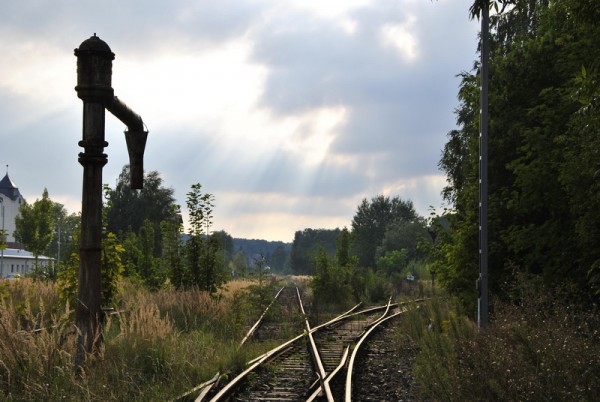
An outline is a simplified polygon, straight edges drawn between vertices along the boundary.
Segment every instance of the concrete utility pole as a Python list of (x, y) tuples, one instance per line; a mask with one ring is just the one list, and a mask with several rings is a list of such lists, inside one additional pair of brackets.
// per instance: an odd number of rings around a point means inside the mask
[(477, 282), (477, 286), (479, 294), (478, 307), (478, 326), (481, 328), (487, 327), (489, 322), (488, 281), (488, 132), (489, 128), (488, 105), (489, 67), (489, 1), (485, 0), (481, 9), (482, 13), (481, 20), (481, 64), (480, 77), (481, 81), (480, 106), (480, 153), (479, 168), (480, 180), (479, 184), (480, 200), (480, 209), (479, 213), (480, 223), (479, 229), (480, 239), (480, 274)]
[(77, 61), (77, 85), (75, 89), (79, 98), (83, 101), (83, 139), (78, 144), (85, 149), (79, 156), (79, 162), (83, 167), (83, 181), (80, 250), (80, 262), (78, 278), (78, 294), (76, 310), (76, 324), (80, 332), (77, 341), (77, 364), (83, 364), (87, 354), (95, 353), (102, 344), (101, 329), (101, 254), (102, 220), (102, 168), (107, 162), (107, 155), (102, 151), (109, 145), (105, 140), (105, 107), (126, 124), (129, 130), (125, 132), (130, 159), (131, 185), (135, 190), (143, 187), (143, 156), (147, 135), (141, 117), (133, 112), (123, 103), (115, 97), (111, 86), (112, 62), (115, 56), (108, 45), (95, 35), (81, 43), (80, 47), (74, 51)]

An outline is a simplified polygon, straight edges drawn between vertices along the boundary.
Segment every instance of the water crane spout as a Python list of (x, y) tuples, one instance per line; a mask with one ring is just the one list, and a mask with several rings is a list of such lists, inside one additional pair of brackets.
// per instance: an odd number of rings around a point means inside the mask
[(132, 189), (139, 189), (143, 188), (143, 158), (148, 132), (144, 129), (144, 125), (140, 116), (131, 110), (128, 106), (115, 96), (112, 101), (106, 105), (106, 109), (125, 124), (128, 129), (125, 133), (130, 162), (130, 183)]

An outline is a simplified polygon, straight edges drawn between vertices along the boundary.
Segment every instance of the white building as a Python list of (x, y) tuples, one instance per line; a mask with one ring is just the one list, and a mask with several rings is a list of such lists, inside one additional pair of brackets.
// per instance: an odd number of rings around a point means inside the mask
[[(35, 267), (35, 259), (32, 253), (21, 249), (12, 249), (11, 248), (0, 251), (0, 278), (4, 278), (10, 274), (16, 274), (25, 275), (31, 273)], [(38, 267), (45, 270), (49, 267), (53, 260), (54, 259), (44, 256), (38, 256)]]
[(0, 229), (4, 229), (7, 236), (5, 242), (10, 244), (15, 242), (14, 233), (16, 228), (15, 223), (15, 219), (19, 212), (20, 205), (25, 202), (24, 198), (20, 194), (19, 190), (6, 173), (4, 177), (0, 182)]
[[(19, 190), (10, 178), (7, 173), (0, 182), (0, 229), (4, 230), (6, 237), (5, 241), (9, 247), (15, 247), (15, 242), (14, 233), (16, 229), (15, 219), (19, 213), (20, 206), (25, 202)], [(25, 275), (32, 272), (35, 267), (35, 259), (32, 253), (22, 249), (12, 248), (8, 248), (4, 250), (0, 250), (0, 278), (4, 278), (8, 275), (13, 274)], [(38, 268), (45, 269), (52, 263), (53, 259), (45, 256), (38, 256)]]

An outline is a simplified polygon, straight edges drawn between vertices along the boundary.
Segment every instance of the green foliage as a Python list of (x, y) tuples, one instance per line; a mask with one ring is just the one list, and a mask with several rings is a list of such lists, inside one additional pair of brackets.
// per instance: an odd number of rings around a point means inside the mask
[(353, 248), (353, 254), (357, 256), (359, 265), (365, 267), (374, 268), (376, 265), (376, 250), (382, 243), (387, 231), (391, 224), (403, 222), (407, 223), (415, 221), (418, 218), (411, 201), (405, 201), (396, 196), (391, 198), (381, 195), (372, 198), (370, 202), (366, 199), (362, 200), (352, 221), (352, 232), (354, 237)]
[[(119, 282), (122, 278), (124, 267), (121, 259), (125, 249), (122, 245), (118, 243), (116, 236), (112, 233), (108, 233), (105, 239), (103, 239), (103, 246), (101, 266), (101, 302), (104, 307), (112, 306), (116, 295), (119, 290), (118, 286)], [(57, 274), (58, 292), (60, 296), (60, 300), (63, 305), (76, 305), (76, 299), (78, 292), (78, 275), (80, 262), (78, 253), (72, 253), (68, 263), (63, 266), (59, 269)]]
[(165, 220), (174, 219), (175, 201), (173, 196), (174, 190), (163, 186), (163, 182), (158, 172), (154, 171), (144, 174), (143, 189), (139, 190), (131, 190), (130, 183), (129, 165), (125, 165), (122, 169), (114, 189), (105, 185), (106, 209), (106, 222), (108, 231), (116, 234), (120, 238), (124, 238), (127, 232), (139, 233), (146, 220), (150, 221), (154, 230), (154, 256), (159, 257), (162, 251), (160, 223)]
[(267, 263), (274, 272), (285, 272), (289, 264), (289, 252), (285, 245), (278, 245), (273, 251), (270, 255), (266, 255)]
[(210, 227), (212, 223), (212, 212), (214, 200), (214, 196), (209, 193), (202, 194), (202, 186), (200, 183), (196, 183), (191, 186), (191, 191), (187, 193), (186, 205), (187, 205), (189, 213), (190, 234), (194, 237), (198, 237), (204, 235), (208, 236)]
[(337, 238), (335, 255), (337, 264), (342, 267), (348, 267), (356, 264), (356, 259), (351, 256), (351, 243), (352, 241), (350, 233), (346, 227), (344, 227)]
[(339, 266), (330, 258), (323, 247), (318, 249), (313, 261), (315, 274), (310, 285), (313, 291), (313, 302), (317, 310), (330, 309), (338, 310), (349, 306), (353, 303), (352, 288), (349, 279), (349, 269)]
[[(541, 275), (547, 283), (570, 282), (577, 297), (592, 297), (599, 289), (600, 252), (596, 246), (600, 240), (599, 155), (599, 120), (598, 97), (600, 93), (598, 62), (600, 58), (600, 29), (592, 17), (600, 15), (598, 3), (588, 0), (565, 0), (561, 1), (517, 1), (515, 6), (492, 18), (490, 74), (489, 213), (489, 265), (491, 291), (501, 295), (500, 284), (511, 275), (515, 265), (521, 271)], [(471, 305), (476, 296), (473, 284), (478, 274), (478, 152), (479, 93), (476, 73), (463, 73), (456, 114), (459, 129), (450, 132), (439, 166), (447, 173), (449, 185), (443, 193), (455, 210), (446, 216), (450, 225), (435, 247), (436, 257), (428, 262), (439, 272), (439, 278), (448, 289)]]
[(118, 291), (118, 284), (124, 269), (121, 259), (122, 254), (125, 250), (123, 246), (119, 244), (116, 235), (109, 232), (103, 242), (101, 277), (101, 302), (104, 307), (111, 306), (114, 298)]
[(5, 250), (7, 247), (6, 241), (7, 231), (5, 230), (0, 230), (0, 250)]
[(80, 261), (78, 253), (72, 253), (66, 264), (58, 271), (57, 280), (59, 298), (63, 306), (75, 306), (76, 304), (78, 288), (78, 273)]
[(395, 221), (387, 225), (385, 233), (380, 245), (376, 249), (375, 256), (376, 260), (381, 257), (392, 251), (396, 251), (405, 250), (407, 254), (406, 256), (407, 260), (423, 259), (424, 255), (418, 247), (419, 243), (423, 237), (428, 237), (429, 235), (425, 227), (425, 222), (421, 219), (417, 219), (412, 221), (400, 220)]
[(53, 238), (48, 247), (46, 255), (56, 259), (58, 263), (68, 259), (71, 253), (77, 251), (79, 246), (76, 240), (80, 232), (80, 228), (81, 218), (79, 214), (70, 214), (61, 203), (52, 202), (53, 230), (54, 234)]
[(402, 277), (408, 273), (408, 250), (403, 249), (401, 250), (397, 250), (391, 251), (387, 253), (383, 256), (378, 258), (377, 263), (377, 271), (390, 276), (393, 274), (398, 274)]
[(186, 203), (189, 213), (190, 237), (185, 246), (185, 250), (189, 283), (186, 285), (197, 287), (212, 294), (216, 293), (219, 287), (225, 282), (226, 276), (219, 252), (219, 241), (217, 237), (210, 236), (210, 227), (212, 223), (214, 200), (214, 195), (207, 193), (203, 194), (201, 183), (191, 185), (191, 191), (187, 193)]
[(494, 300), (494, 323), (483, 332), (477, 330), (474, 323), (467, 318), (458, 303), (435, 299), (410, 312), (399, 331), (410, 341), (415, 342), (421, 350), (414, 371), (422, 400), (470, 401), (477, 394), (477, 399), (506, 401), (519, 400), (595, 400), (600, 385), (600, 340), (598, 332), (599, 321), (596, 306), (589, 306), (585, 309), (571, 302), (565, 289), (545, 287), (540, 277), (517, 274), (514, 279), (505, 289), (507, 301)]
[(290, 258), (291, 272), (297, 275), (313, 274), (314, 270), (313, 259), (319, 248), (323, 248), (329, 256), (333, 256), (336, 248), (336, 242), (340, 233), (339, 229), (330, 230), (326, 229), (309, 229), (301, 231), (297, 231), (294, 236)]
[(124, 267), (123, 276), (131, 278), (140, 278), (140, 274), (138, 268), (138, 261), (141, 261), (143, 257), (138, 236), (135, 232), (129, 231), (124, 236), (123, 243), (122, 243), (125, 250), (122, 256), (122, 262)]
[(229, 269), (233, 276), (243, 278), (247, 276), (248, 272), (248, 259), (246, 255), (243, 251), (240, 251), (235, 254), (233, 258), (229, 264)]
[(16, 240), (24, 245), (35, 257), (37, 266), (37, 257), (46, 251), (53, 237), (54, 217), (52, 213), (53, 204), (49, 197), (47, 189), (44, 189), (42, 199), (37, 199), (31, 206), (25, 202), (19, 206), (19, 214), (15, 219), (15, 225), (16, 229), (14, 235)]
[[(168, 273), (169, 280), (178, 289), (182, 287), (187, 281), (185, 275), (181, 252), (182, 248), (181, 233), (183, 229), (181, 219), (170, 219), (161, 222), (160, 226), (162, 235), (163, 257), (161, 261), (163, 265), (162, 270)], [(179, 214), (173, 214), (173, 216), (179, 217)]]

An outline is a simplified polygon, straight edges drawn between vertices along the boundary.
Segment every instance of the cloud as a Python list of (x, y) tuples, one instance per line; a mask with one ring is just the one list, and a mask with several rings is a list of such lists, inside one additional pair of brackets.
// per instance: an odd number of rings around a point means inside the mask
[[(113, 63), (113, 86), (116, 95), (142, 116), (150, 131), (145, 158), (145, 170), (157, 170), (182, 206), (191, 185), (200, 181), (205, 191), (216, 195), (215, 229), (224, 228), (236, 237), (255, 237), (291, 241), (294, 231), (310, 227), (348, 227), (359, 201), (383, 193), (412, 199), (421, 214), (432, 204), (441, 204), (440, 192), (446, 182), (436, 167), (448, 131), (454, 128), (454, 111), (459, 81), (454, 75), (471, 66), (476, 47), (477, 24), (468, 20), (469, 0), (415, 1), (360, 0), (334, 1), (291, 0), (181, 1), (56, 1), (48, 4), (37, 2), (2, 2), (0, 10), (0, 112), (0, 163), (10, 165), (10, 174), (27, 198), (36, 199), (46, 186), (51, 196), (76, 212), (81, 190), (81, 167), (77, 162), (81, 132), (81, 103), (73, 89), (76, 81), (74, 48), (95, 32), (109, 44), (116, 57)], [(108, 163), (104, 169), (104, 182), (112, 185), (128, 159), (121, 122), (107, 113), (106, 128)]]

